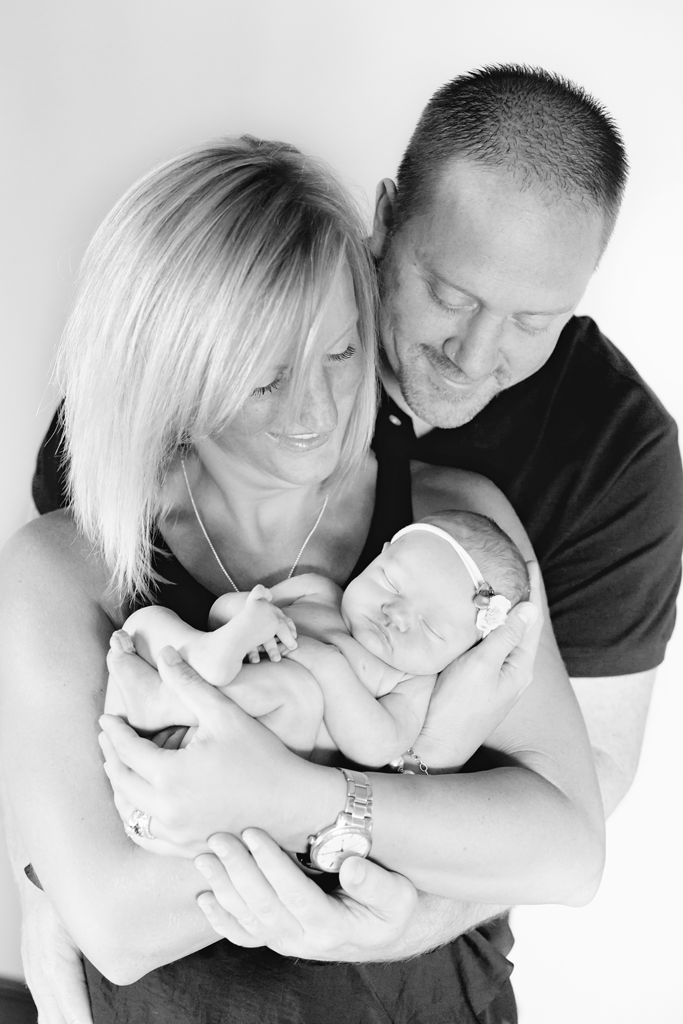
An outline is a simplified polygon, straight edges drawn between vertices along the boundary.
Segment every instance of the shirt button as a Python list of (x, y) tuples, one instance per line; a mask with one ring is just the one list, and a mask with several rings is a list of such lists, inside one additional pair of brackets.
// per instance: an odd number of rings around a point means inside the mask
[(400, 418), (395, 415), (390, 414), (388, 418), (390, 422), (395, 426), (401, 426), (402, 424)]

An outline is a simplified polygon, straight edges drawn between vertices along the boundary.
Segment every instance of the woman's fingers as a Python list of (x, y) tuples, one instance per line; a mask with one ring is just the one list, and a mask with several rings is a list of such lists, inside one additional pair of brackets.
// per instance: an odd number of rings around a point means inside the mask
[(238, 718), (241, 713), (217, 688), (206, 682), (181, 656), (174, 648), (167, 646), (159, 654), (158, 669), (164, 683), (168, 685), (194, 715), (199, 723), (210, 729), (213, 720), (219, 712), (221, 720), (225, 721), (232, 706)]
[(110, 648), (107, 654), (107, 668), (122, 690), (134, 692), (139, 689), (158, 688), (159, 684), (159, 677), (156, 669), (136, 654), (128, 650), (120, 640), (120, 634), (125, 632), (121, 630), (113, 634), (110, 643)]
[(99, 722), (104, 734), (100, 734), (99, 741), (108, 764), (125, 767), (147, 782), (153, 782), (161, 760), (170, 753), (159, 747), (150, 740), (142, 738), (120, 718), (110, 715), (102, 715)]

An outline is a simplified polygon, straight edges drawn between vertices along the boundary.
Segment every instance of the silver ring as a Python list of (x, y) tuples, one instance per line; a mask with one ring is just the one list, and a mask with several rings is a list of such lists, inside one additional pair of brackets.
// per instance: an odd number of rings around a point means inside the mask
[(150, 830), (151, 816), (139, 809), (135, 809), (132, 814), (128, 823), (124, 826), (126, 834), (131, 838), (140, 837), (151, 841), (155, 838)]

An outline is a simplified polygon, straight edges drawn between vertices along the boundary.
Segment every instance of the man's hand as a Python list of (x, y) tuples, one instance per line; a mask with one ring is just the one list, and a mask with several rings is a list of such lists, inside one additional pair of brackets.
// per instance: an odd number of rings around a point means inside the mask
[[(532, 681), (534, 664), (542, 627), (542, 616), (537, 603), (523, 602), (511, 610), (505, 623), (494, 630), (478, 645), (459, 657), (440, 674), (431, 697), (423, 729), (414, 747), (430, 768), (454, 771), (461, 767), (497, 728)], [(533, 600), (538, 588), (538, 568), (534, 562), (530, 567)]]
[(81, 955), (45, 893), (27, 881), (21, 884), (22, 896), (22, 957), (27, 984), (38, 1008), (39, 1024), (93, 1024)]
[(319, 960), (355, 962), (403, 959), (412, 953), (404, 944), (404, 936), (418, 910), (418, 892), (406, 878), (360, 858), (349, 858), (342, 865), (340, 876), (341, 889), (332, 895), (325, 894), (264, 831), (249, 828), (242, 833), (243, 842), (229, 833), (212, 836), (209, 844), (214, 853), (200, 856), (194, 862), (212, 889), (198, 896), (198, 904), (218, 934), (239, 945), (251, 947), (264, 945), (283, 955)]

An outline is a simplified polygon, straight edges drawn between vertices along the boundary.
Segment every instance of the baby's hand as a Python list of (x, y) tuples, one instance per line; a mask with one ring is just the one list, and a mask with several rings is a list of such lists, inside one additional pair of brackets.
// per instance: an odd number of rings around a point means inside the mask
[(295, 623), (272, 603), (273, 598), (270, 590), (259, 583), (249, 594), (243, 611), (239, 613), (240, 624), (247, 632), (248, 643), (254, 647), (248, 652), (248, 660), (252, 663), (257, 663), (261, 660), (257, 648), (262, 648), (272, 662), (281, 661), (281, 649), (292, 651), (297, 648), (297, 633)]

